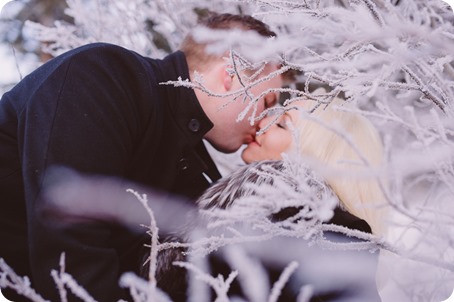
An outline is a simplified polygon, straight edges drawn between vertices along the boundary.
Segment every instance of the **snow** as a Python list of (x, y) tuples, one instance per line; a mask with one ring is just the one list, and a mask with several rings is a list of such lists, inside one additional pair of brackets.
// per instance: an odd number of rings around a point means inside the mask
[[(442, 99), (453, 100), (454, 93), (451, 89), (454, 70), (449, 70), (443, 75), (443, 67), (453, 60), (451, 55), (454, 50), (451, 25), (447, 23), (433, 31), (426, 26), (426, 11), (415, 9), (414, 4), (422, 1), (401, 1), (408, 9), (399, 11), (399, 18), (389, 14), (376, 14), (382, 10), (374, 6), (356, 6), (351, 10), (328, 7), (324, 21), (316, 14), (310, 15), (307, 10), (293, 10), (291, 14), (284, 14), (280, 11), (263, 11), (269, 24), (287, 24), (290, 29), (301, 27), (301, 31), (295, 30), (292, 35), (281, 35), (278, 41), (269, 41), (273, 48), (267, 47), (253, 53), (259, 60), (275, 52), (285, 52), (286, 48), (297, 48), (303, 44), (307, 48), (288, 52), (288, 59), (295, 67), (310, 73), (308, 81), (316, 78), (325, 83), (341, 83), (346, 96), (366, 107), (357, 111), (376, 119), (384, 135), (390, 157), (387, 169), (395, 185), (389, 192), (390, 200), (403, 217), (396, 220), (395, 226), (404, 225), (401, 229), (395, 227), (388, 236), (394, 248), (402, 253), (397, 256), (408, 257), (409, 262), (394, 258), (380, 259), (382, 267), (389, 266), (395, 268), (394, 278), (410, 281), (405, 288), (409, 294), (416, 294), (419, 290), (416, 281), (438, 280), (431, 277), (426, 266), (440, 264), (452, 269), (452, 229), (445, 227), (444, 221), (452, 224), (452, 217), (443, 213), (452, 213), (453, 175), (441, 163), (452, 163), (454, 123), (436, 108), (427, 110), (432, 103), (427, 99), (440, 104), (440, 108), (452, 114), (451, 108), (443, 105)], [(92, 39), (107, 39), (112, 42), (117, 41), (146, 55), (155, 56), (159, 52), (150, 45), (142, 45), (143, 35), (125, 35), (129, 32), (140, 32), (141, 23), (130, 23), (134, 18), (122, 18), (129, 21), (120, 26), (126, 31), (118, 33), (119, 26), (110, 26), (118, 21), (115, 14), (126, 13), (135, 16), (134, 11), (123, 5), (115, 6), (98, 18), (98, 12), (86, 10), (82, 0), (73, 0), (70, 12), (78, 19), (86, 22), (86, 37), (74, 27), (64, 24), (57, 24), (55, 28), (33, 27), (41, 33), (41, 38), (50, 37), (55, 51), (61, 51)], [(141, 10), (139, 21), (147, 14), (159, 21), (156, 28), (175, 45), (192, 20), (188, 14), (180, 15), (171, 8), (188, 9), (190, 4), (180, 4), (181, 8), (170, 5)], [(6, 44), (0, 44), (0, 96), (4, 85), (11, 86), (36, 67), (38, 63), (36, 56), (16, 57), (12, 47)], [(263, 207), (257, 206), (268, 198), (280, 200), (285, 195), (262, 185), (258, 200), (240, 200), (229, 211), (239, 211), (235, 217), (244, 217), (246, 205), (255, 210), (252, 214), (258, 214)], [(223, 175), (227, 175), (242, 164), (237, 153), (219, 160)], [(249, 292), (252, 297), (268, 294), (268, 285), (255, 283)], [(234, 33), (229, 37), (230, 45), (219, 44), (217, 50), (238, 44), (235, 38), (246, 39)], [(390, 291), (393, 296), (396, 292), (397, 281), (385, 284), (383, 293)], [(197, 38), (217, 38), (213, 34), (201, 31)], [(419, 224), (410, 229), (405, 218), (415, 219)], [(417, 271), (426, 272), (421, 278), (408, 277)], [(282, 9), (292, 1), (275, 1)], [(185, 16), (173, 24), (168, 16)], [(316, 208), (321, 214), (328, 215), (330, 208)], [(373, 97), (377, 98), (375, 112), (369, 100)], [(320, 271), (320, 262), (314, 262), (314, 271)], [(417, 229), (424, 230), (425, 234), (410, 232)], [(413, 264), (414, 259), (425, 260), (420, 264)], [(433, 266), (432, 274), (438, 274), (437, 266)], [(445, 1), (453, 8), (454, 0)], [(370, 43), (363, 37), (370, 37), (374, 43)], [(279, 249), (275, 254), (282, 256), (283, 251)], [(440, 281), (451, 280), (441, 275)], [(371, 3), (365, 0), (350, 3)], [(9, 1), (0, 1), (1, 8)], [(109, 33), (108, 28), (115, 28), (115, 32)], [(253, 42), (254, 37), (249, 37), (247, 42)], [(424, 97), (420, 97), (419, 91), (424, 92)], [(138, 5), (142, 5), (142, 1), (134, 1)], [(430, 71), (439, 78), (431, 77)], [(402, 203), (408, 199), (412, 204)], [(220, 39), (227, 40), (223, 33)], [(440, 179), (434, 179), (433, 175), (438, 175)], [(0, 302), (7, 300), (0, 296)], [(264, 245), (256, 246), (262, 250)], [(453, 297), (445, 301), (454, 301)]]
[(2, 10), (5, 5), (9, 2), (11, 1), (8, 0), (0, 0), (0, 12)]
[[(12, 45), (4, 41), (0, 41), (0, 96), (26, 75), (35, 69), (39, 64), (38, 59), (36, 55), (30, 54), (23, 55), (15, 51)], [(15, 3), (16, 5), (8, 5), (8, 13), (4, 9), (7, 4), (11, 4), (16, 1), (8, 1), (0, 0), (0, 27), (4, 26), (1, 21), (10, 19), (13, 16), (18, 13), (22, 6), (20, 3)]]
[(454, 0), (442, 0), (447, 3), (451, 6), (452, 9), (454, 6)]
[(30, 54), (26, 55), (20, 55), (20, 59), (15, 55), (17, 54), (14, 50), (10, 45), (3, 43), (2, 45), (0, 42), (0, 64), (1, 68), (0, 77), (0, 96), (5, 92), (21, 79), (35, 69), (39, 64), (39, 63), (35, 55)]

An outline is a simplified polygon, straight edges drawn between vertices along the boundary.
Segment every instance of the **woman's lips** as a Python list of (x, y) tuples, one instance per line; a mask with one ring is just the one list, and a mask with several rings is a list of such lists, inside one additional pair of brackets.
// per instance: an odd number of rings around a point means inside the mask
[(259, 142), (254, 139), (248, 144), (251, 145), (256, 145), (261, 146)]
[(259, 142), (257, 142), (256, 137), (255, 135), (251, 135), (246, 139), (245, 144), (249, 145), (254, 144), (255, 144), (259, 146), (261, 146)]

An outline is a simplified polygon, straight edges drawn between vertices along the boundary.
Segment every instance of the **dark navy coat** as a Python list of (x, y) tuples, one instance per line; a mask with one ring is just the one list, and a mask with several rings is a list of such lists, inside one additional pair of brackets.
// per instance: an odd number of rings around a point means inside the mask
[(203, 136), (213, 125), (203, 111), (192, 89), (159, 84), (165, 81), (189, 78), (188, 69), (183, 52), (176, 52), (161, 60), (154, 60), (117, 46), (98, 43), (77, 48), (51, 60), (26, 77), (10, 91), (4, 94), (0, 103), (0, 255), (21, 275), (27, 275), (38, 292), (51, 301), (59, 301), (56, 288), (50, 276), (51, 269), (58, 269), (59, 254), (66, 252), (67, 271), (99, 301), (115, 301), (123, 295), (118, 286), (118, 279), (122, 272), (138, 270), (136, 251), (143, 243), (140, 239), (109, 225), (100, 224), (95, 226), (55, 228), (41, 210), (40, 196), (47, 169), (55, 165), (69, 167), (83, 173), (120, 177), (165, 191), (192, 198), (197, 196), (210, 185), (201, 172), (216, 180), (220, 175), (202, 143)]

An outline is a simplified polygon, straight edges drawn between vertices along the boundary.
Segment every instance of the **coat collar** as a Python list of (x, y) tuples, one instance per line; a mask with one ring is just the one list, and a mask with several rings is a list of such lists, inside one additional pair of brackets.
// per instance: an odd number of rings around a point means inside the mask
[(171, 85), (162, 85), (161, 83), (169, 81), (175, 81), (180, 78), (184, 80), (189, 79), (189, 74), (187, 62), (183, 52), (178, 51), (169, 55), (162, 60), (157, 60), (157, 82), (160, 86), (160, 91), (165, 94), (172, 116), (179, 117), (175, 121), (178, 127), (183, 133), (190, 145), (194, 146), (202, 140), (204, 135), (214, 126), (203, 110), (192, 88), (178, 87)]
[[(170, 110), (170, 116), (174, 117), (173, 121), (182, 134), (181, 138), (184, 138), (184, 148), (182, 156), (179, 162), (180, 168), (182, 169), (180, 177), (184, 174), (188, 174), (185, 179), (194, 178), (198, 175), (204, 174), (214, 181), (220, 178), (221, 176), (215, 164), (206, 150), (203, 144), (202, 140), (205, 134), (214, 126), (203, 110), (192, 88), (181, 87), (160, 84), (169, 81), (175, 81), (180, 78), (184, 80), (189, 79), (189, 73), (186, 58), (183, 52), (178, 51), (169, 55), (162, 60), (154, 60), (156, 75), (160, 93), (165, 101), (168, 102), (166, 107)], [(181, 183), (181, 181), (176, 181), (176, 183)], [(187, 164), (191, 165), (186, 167)]]

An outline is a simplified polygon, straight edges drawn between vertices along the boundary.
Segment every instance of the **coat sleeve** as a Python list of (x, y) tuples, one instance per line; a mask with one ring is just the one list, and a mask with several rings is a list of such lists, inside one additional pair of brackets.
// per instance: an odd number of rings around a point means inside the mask
[(43, 211), (43, 184), (52, 180), (46, 178), (46, 173), (50, 167), (65, 166), (89, 174), (124, 176), (129, 162), (133, 158), (135, 145), (140, 138), (143, 121), (154, 118), (151, 102), (147, 97), (152, 88), (144, 66), (136, 55), (117, 47), (102, 45), (81, 50), (68, 57), (55, 68), (43, 76), (38, 73), (31, 76), (27, 81), (35, 82), (36, 89), (31, 95), (20, 116), (19, 131), (19, 140), (27, 208), (30, 255), (32, 278), (37, 291), (52, 301), (59, 301), (55, 285), (50, 275), (51, 270), (58, 269), (60, 255), (64, 252), (66, 256), (66, 271), (70, 274), (98, 301), (114, 301), (120, 298), (122, 294), (118, 286), (118, 279), (122, 271), (130, 268), (119, 260), (123, 253), (128, 253), (119, 247), (126, 245), (132, 246), (137, 243), (136, 238), (131, 238), (107, 224), (96, 222), (74, 225), (68, 224), (62, 225), (46, 216)]

